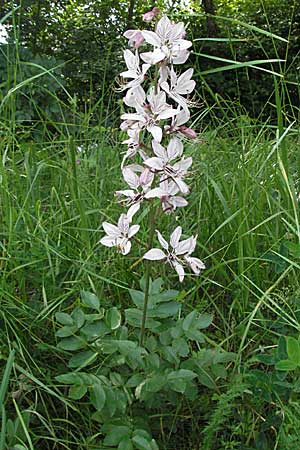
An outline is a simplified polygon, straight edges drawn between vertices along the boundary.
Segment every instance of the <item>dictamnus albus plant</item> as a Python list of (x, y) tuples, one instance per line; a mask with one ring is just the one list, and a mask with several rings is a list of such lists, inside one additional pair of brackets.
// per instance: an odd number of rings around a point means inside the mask
[[(192, 157), (184, 155), (184, 144), (186, 138), (195, 139), (198, 134), (186, 125), (190, 118), (189, 107), (193, 104), (189, 98), (195, 87), (192, 67), (180, 74), (177, 68), (187, 61), (192, 43), (185, 38), (186, 32), (183, 22), (174, 23), (165, 15), (157, 21), (154, 31), (144, 30), (129, 30), (124, 33), (131, 47), (123, 52), (127, 69), (120, 74), (122, 78), (121, 90), (125, 92), (124, 102), (129, 111), (121, 115), (121, 130), (126, 132), (129, 137), (122, 142), (127, 146), (121, 167), (125, 188), (115, 192), (128, 208), (120, 217), (116, 225), (104, 221), (102, 226), (106, 234), (100, 241), (105, 246), (117, 248), (124, 256), (131, 251), (132, 241), (141, 227), (134, 223), (135, 216), (145, 204), (149, 204), (149, 230), (147, 248), (143, 258), (149, 261), (166, 261), (177, 273), (181, 283), (184, 279), (185, 269), (189, 268), (197, 275), (206, 267), (200, 259), (192, 255), (196, 247), (197, 235), (182, 240), (182, 227), (178, 226), (171, 232), (169, 243), (159, 230), (159, 210), (168, 215), (188, 204), (187, 197), (190, 189), (187, 180), (192, 164)], [(146, 285), (145, 308), (141, 333), (141, 343), (143, 343), (150, 277), (150, 265), (148, 264), (145, 275)], [(145, 21), (150, 21), (156, 18), (159, 13), (158, 7), (143, 15)], [(154, 246), (155, 233), (160, 247)]]

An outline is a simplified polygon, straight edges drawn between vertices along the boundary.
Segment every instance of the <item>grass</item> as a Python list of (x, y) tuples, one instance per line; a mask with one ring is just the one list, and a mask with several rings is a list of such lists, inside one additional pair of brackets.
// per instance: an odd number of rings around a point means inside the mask
[[(0, 353), (4, 375), (0, 390), (0, 398), (6, 397), (2, 411), (1, 449), (100, 449), (99, 427), (89, 414), (89, 404), (69, 400), (53, 378), (66, 369), (66, 355), (56, 347), (54, 315), (56, 311), (70, 311), (77, 303), (80, 289), (92, 290), (109, 303), (124, 308), (129, 304), (128, 289), (136, 285), (143, 270), (142, 265), (133, 265), (144, 249), (138, 246), (126, 259), (98, 245), (103, 220), (115, 221), (121, 209), (112, 194), (120, 185), (120, 134), (111, 122), (111, 116), (104, 116), (105, 106), (101, 102), (102, 120), (91, 126), (93, 110), (83, 116), (72, 103), (68, 117), (60, 123), (53, 123), (41, 114), (38, 138), (15, 119), (15, 99), (23, 86), (18, 86), (6, 96), (1, 108), (0, 221), (0, 260), (1, 274), (0, 297)], [(299, 335), (300, 327), (299, 304), (299, 242), (299, 130), (294, 122), (285, 127), (280, 111), (280, 96), (277, 92), (278, 125), (251, 121), (238, 105), (220, 100), (210, 110), (205, 106), (194, 115), (196, 129), (202, 128), (199, 118), (209, 115), (215, 126), (202, 129), (201, 140), (188, 145), (188, 151), (194, 159), (189, 206), (166, 222), (166, 235), (177, 221), (188, 233), (199, 234), (198, 254), (205, 260), (207, 268), (199, 278), (188, 276), (181, 297), (187, 310), (197, 307), (200, 311), (214, 312), (214, 326), (209, 336), (209, 342), (237, 354), (236, 364), (231, 367), (230, 383), (221, 382), (220, 392), (214, 394), (203, 388), (203, 404), (182, 404), (167, 417), (161, 417), (161, 429), (157, 431), (163, 448), (174, 449), (177, 433), (181, 432), (180, 449), (198, 449), (201, 442), (206, 450), (237, 448), (239, 444), (249, 445), (258, 439), (256, 430), (268, 419), (268, 406), (259, 411), (259, 402), (244, 405), (243, 393), (237, 386), (240, 374), (253, 365), (253, 357), (276, 346), (279, 335), (292, 334)], [(285, 405), (279, 400), (271, 408), (287, 414), (275, 440), (274, 449), (284, 450), (285, 442), (293, 448), (300, 444), (297, 429), (300, 415), (295, 413), (296, 399)], [(164, 268), (158, 267), (157, 274), (162, 274), (168, 285), (178, 287), (177, 278)], [(147, 224), (141, 221), (141, 241), (147, 234)], [(289, 428), (293, 434), (287, 437)]]

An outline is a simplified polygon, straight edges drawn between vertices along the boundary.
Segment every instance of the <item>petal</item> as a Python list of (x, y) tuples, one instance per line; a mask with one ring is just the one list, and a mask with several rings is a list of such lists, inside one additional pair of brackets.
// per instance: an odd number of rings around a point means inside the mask
[(184, 194), (188, 194), (189, 192), (189, 188), (187, 184), (183, 181), (181, 177), (174, 177), (173, 179), (176, 184), (181, 192)]
[(146, 30), (144, 30), (143, 29), (142, 34), (146, 42), (154, 46), (155, 47), (160, 47), (161, 45), (161, 41), (159, 37), (155, 32)]
[(184, 207), (188, 205), (188, 202), (184, 198), (179, 196), (175, 196), (170, 199), (170, 201), (174, 207), (174, 208), (179, 207)]
[(172, 264), (177, 273), (179, 277), (179, 281), (182, 282), (184, 280), (184, 276), (185, 274), (183, 266), (177, 262), (172, 262)]
[(157, 64), (159, 62), (165, 59), (165, 55), (161, 50), (157, 48), (152, 52), (145, 52), (140, 54), (141, 59), (146, 63), (147, 63), (151, 65)]
[(169, 143), (167, 148), (167, 152), (169, 161), (181, 156), (183, 152), (183, 144), (179, 139), (175, 137), (176, 138), (172, 138)]
[(129, 228), (128, 237), (129, 239), (133, 237), (139, 230), (140, 229), (140, 225), (133, 225)]
[(166, 256), (162, 250), (157, 248), (154, 248), (145, 253), (145, 254), (143, 257), (143, 259), (152, 260), (161, 260), (165, 258), (166, 258)]
[(158, 22), (156, 26), (156, 32), (160, 39), (162, 40), (166, 40), (173, 27), (171, 22), (167, 16), (163, 16)]
[(156, 156), (166, 161), (168, 160), (168, 156), (166, 151), (164, 147), (159, 143), (154, 140), (152, 140), (152, 147), (154, 152)]
[(140, 208), (140, 204), (139, 203), (132, 205), (128, 210), (126, 216), (129, 222), (131, 223), (133, 217)]
[(177, 127), (178, 126), (183, 125), (185, 123), (190, 119), (190, 114), (188, 110), (184, 109), (182, 109), (177, 115), (175, 119)]
[(179, 110), (171, 108), (167, 108), (160, 112), (158, 116), (159, 119), (167, 119), (177, 115)]
[(148, 126), (147, 129), (147, 131), (151, 133), (155, 141), (160, 142), (161, 142), (162, 138), (162, 129), (160, 127), (156, 126)]
[(192, 164), (192, 157), (187, 157), (189, 158), (184, 158), (180, 161), (178, 163), (174, 164), (174, 170), (182, 170), (186, 171)]
[(108, 236), (104, 236), (99, 242), (103, 245), (108, 247), (112, 247), (116, 245), (116, 238), (115, 238)]
[(168, 250), (169, 246), (168, 242), (164, 239), (160, 232), (157, 229), (157, 233), (158, 239), (162, 247), (166, 250)]
[(102, 225), (102, 226), (104, 230), (108, 236), (116, 238), (117, 237), (120, 235), (120, 231), (118, 227), (115, 225), (111, 224), (107, 222), (103, 222)]
[(183, 50), (172, 56), (172, 60), (174, 64), (183, 64), (187, 61), (190, 52), (186, 50)]
[(164, 166), (164, 161), (161, 159), (157, 157), (153, 157), (144, 161), (144, 164), (154, 169), (159, 171), (163, 170)]
[(177, 255), (190, 254), (194, 249), (194, 240), (193, 236), (189, 238), (178, 243), (178, 244), (176, 247), (175, 254)]
[(122, 171), (122, 174), (125, 181), (129, 186), (129, 187), (133, 189), (137, 189), (138, 188), (140, 184), (139, 182), (139, 178), (130, 168), (126, 167), (124, 167)]
[(128, 240), (124, 241), (121, 245), (120, 243), (120, 250), (122, 254), (122, 255), (126, 255), (130, 252), (131, 248), (131, 242)]
[(176, 249), (177, 246), (180, 239), (182, 233), (182, 229), (181, 226), (178, 226), (172, 233), (170, 237), (170, 243), (173, 248)]
[(199, 275), (200, 271), (201, 270), (205, 269), (205, 264), (199, 258), (193, 257), (185, 257), (186, 262), (187, 262), (193, 271), (196, 275)]
[(167, 193), (160, 188), (155, 188), (153, 189), (152, 189), (145, 194), (145, 198), (147, 199), (154, 198), (160, 198)]
[(129, 190), (121, 190), (115, 191), (116, 196), (118, 196), (123, 195), (132, 199), (134, 198), (136, 194), (135, 191), (131, 190), (127, 189)]

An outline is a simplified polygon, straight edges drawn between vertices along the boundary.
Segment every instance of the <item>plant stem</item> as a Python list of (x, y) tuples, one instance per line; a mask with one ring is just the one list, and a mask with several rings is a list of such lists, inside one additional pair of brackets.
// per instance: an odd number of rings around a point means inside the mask
[[(146, 261), (145, 282), (145, 293), (143, 311), (140, 340), (140, 345), (143, 346), (145, 333), (145, 327), (147, 312), (149, 296), (150, 280), (151, 264), (150, 260)], [(152, 249), (155, 229), (155, 215), (156, 209), (153, 204), (152, 200), (150, 204), (149, 227), (149, 231), (148, 250)]]

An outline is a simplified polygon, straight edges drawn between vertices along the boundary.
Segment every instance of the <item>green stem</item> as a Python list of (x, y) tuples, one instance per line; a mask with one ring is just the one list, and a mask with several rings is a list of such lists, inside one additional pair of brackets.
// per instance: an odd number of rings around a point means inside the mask
[[(147, 313), (148, 304), (149, 296), (150, 280), (151, 264), (150, 260), (146, 261), (145, 282), (145, 293), (143, 311), (140, 340), (140, 346), (143, 346), (144, 342), (145, 328)], [(148, 250), (152, 249), (154, 236), (155, 228), (155, 215), (156, 209), (151, 201), (150, 205), (149, 226), (149, 231)]]

